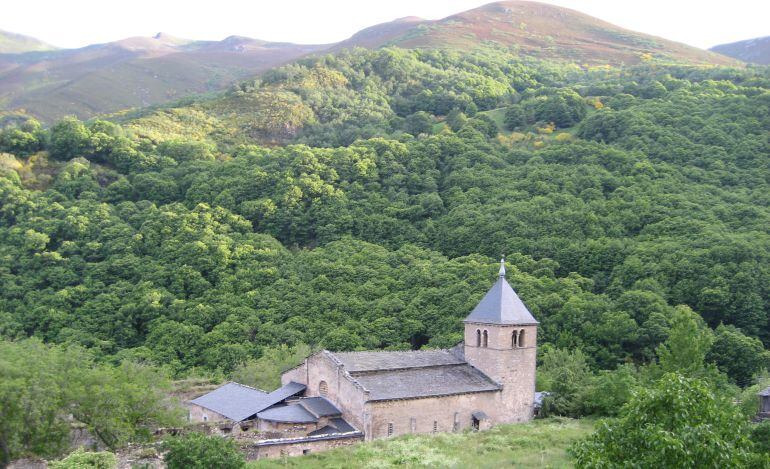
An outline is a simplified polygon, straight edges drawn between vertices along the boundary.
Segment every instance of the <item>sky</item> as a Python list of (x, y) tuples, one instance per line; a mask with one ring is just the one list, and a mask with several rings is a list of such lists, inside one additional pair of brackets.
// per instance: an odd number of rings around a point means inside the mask
[[(117, 2), (113, 0), (43, 0), (29, 1), (4, 0), (0, 15), (0, 29), (32, 36), (59, 47), (81, 47), (89, 44), (107, 42), (133, 36), (151, 36), (160, 31), (174, 36), (202, 40), (220, 40), (232, 34), (272, 41), (319, 44), (339, 41), (366, 27), (406, 16), (417, 16), (428, 19), (437, 19), (490, 2), (473, 0), (219, 0), (133, 0)], [(572, 8), (626, 28), (704, 48), (723, 43), (770, 35), (770, 0), (732, 0), (728, 2), (704, 0), (545, 0), (545, 2)]]

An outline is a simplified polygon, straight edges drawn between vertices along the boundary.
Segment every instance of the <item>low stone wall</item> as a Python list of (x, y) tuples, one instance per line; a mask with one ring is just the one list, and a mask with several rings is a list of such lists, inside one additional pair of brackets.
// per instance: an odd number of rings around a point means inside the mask
[(363, 441), (364, 437), (359, 431), (346, 434), (299, 438), (287, 438), (256, 442), (248, 444), (241, 442), (241, 448), (247, 460), (296, 456), (317, 452), (325, 451), (336, 448), (353, 445)]

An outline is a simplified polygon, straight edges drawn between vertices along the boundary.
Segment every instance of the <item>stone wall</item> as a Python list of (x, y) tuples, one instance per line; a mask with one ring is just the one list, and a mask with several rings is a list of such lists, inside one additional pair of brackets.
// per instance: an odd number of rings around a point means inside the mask
[[(459, 431), (472, 427), (472, 412), (482, 411), (495, 421), (496, 415), (499, 421), (498, 411), (502, 406), (502, 396), (500, 390), (490, 392), (471, 393), (449, 396), (387, 401), (375, 401), (367, 403), (368, 420), (365, 433), (367, 441), (374, 439), (411, 433), (426, 433), (443, 432)], [(487, 428), (491, 422), (484, 422), (480, 424), (481, 429)], [(392, 431), (389, 436), (389, 425), (392, 425)]]
[(263, 442), (254, 444), (242, 445), (241, 448), (248, 460), (294, 456), (324, 451), (340, 447), (352, 445), (363, 441), (363, 436), (359, 435), (332, 438), (300, 439), (295, 441), (289, 440), (267, 444)]
[(310, 357), (308, 357), (302, 364), (283, 373), (281, 377), (281, 382), (282, 386), (287, 384), (293, 381), (299, 383), (307, 385), (307, 362)]
[(208, 422), (218, 422), (228, 420), (228, 418), (218, 413), (195, 404), (188, 404), (188, 421), (193, 423)]
[(364, 422), (364, 405), (367, 398), (362, 388), (344, 371), (343, 367), (332, 359), (327, 352), (321, 352), (313, 355), (307, 359), (307, 385), (306, 396), (320, 396), (324, 394), (321, 389), (321, 382), (325, 383), (325, 396), (341, 410), (345, 419), (356, 428), (362, 430)]

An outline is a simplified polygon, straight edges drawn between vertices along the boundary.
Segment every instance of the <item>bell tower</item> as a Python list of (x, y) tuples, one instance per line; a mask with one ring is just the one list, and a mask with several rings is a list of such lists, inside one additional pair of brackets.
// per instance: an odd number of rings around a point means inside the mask
[(479, 303), (464, 321), (464, 355), (466, 361), (502, 386), (500, 411), (493, 419), (500, 423), (526, 421), (532, 419), (535, 389), (537, 332), (538, 322), (506, 280), (505, 260), (502, 258), (497, 280)]

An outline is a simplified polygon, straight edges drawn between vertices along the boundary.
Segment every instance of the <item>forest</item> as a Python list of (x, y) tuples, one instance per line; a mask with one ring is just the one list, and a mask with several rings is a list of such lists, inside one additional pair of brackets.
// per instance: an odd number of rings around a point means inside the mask
[[(499, 50), (468, 53), (387, 48), (375, 51), (355, 50), (294, 62), (218, 94), (83, 122), (68, 117), (47, 128), (23, 114), (4, 117), (0, 137), (0, 332), (9, 353), (0, 355), (0, 367), (17, 378), (0, 386), (0, 402), (39, 379), (25, 371), (26, 347), (52, 357), (68, 349), (88, 356), (82, 373), (117, 373), (129, 365), (166, 376), (156, 382), (195, 376), (230, 378), (270, 387), (278, 374), (312, 350), (414, 349), (453, 346), (462, 339), (461, 322), (493, 282), (500, 255), (506, 255), (510, 282), (540, 322), (538, 386), (553, 393), (546, 410), (554, 416), (616, 415), (637, 386), (646, 387), (677, 371), (729, 396), (752, 395), (770, 365), (770, 106), (770, 68), (697, 67), (650, 62), (635, 66), (590, 68), (539, 61)], [(21, 454), (58, 454), (23, 440), (1, 442), (5, 460)], [(111, 446), (130, 439), (126, 430), (106, 442)], [(159, 420), (173, 418), (155, 408)]]

